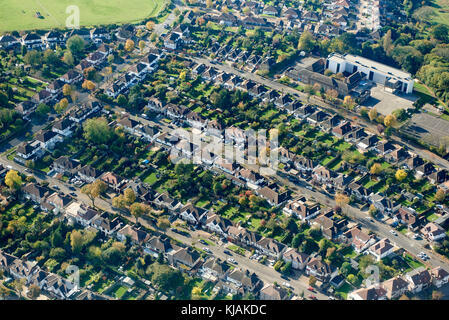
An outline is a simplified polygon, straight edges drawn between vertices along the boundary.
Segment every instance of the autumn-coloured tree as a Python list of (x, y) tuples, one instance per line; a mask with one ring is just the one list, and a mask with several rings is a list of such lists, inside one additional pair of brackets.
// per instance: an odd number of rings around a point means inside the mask
[(93, 82), (89, 80), (85, 80), (82, 85), (82, 88), (86, 90), (93, 91), (96, 87), (96, 86)]
[(130, 211), (132, 215), (136, 218), (136, 220), (140, 217), (150, 212), (150, 208), (148, 205), (141, 203), (134, 203), (130, 205)]
[(373, 120), (377, 119), (378, 115), (376, 108), (371, 108), (369, 112), (368, 113), (369, 118), (371, 121), (375, 121)]
[(386, 127), (390, 127), (394, 125), (396, 122), (396, 117), (394, 115), (390, 114), (391, 115), (387, 115), (384, 119), (384, 124)]
[(374, 175), (378, 175), (382, 172), (382, 168), (381, 164), (377, 163), (375, 163), (371, 166), (370, 171), (370, 173)]
[(139, 48), (142, 53), (143, 51), (146, 46), (146, 45), (145, 41), (141, 40), (139, 42)]
[(91, 199), (93, 207), (94, 206), (95, 206), (94, 202), (96, 198), (98, 198), (101, 194), (105, 192), (107, 188), (107, 186), (104, 182), (100, 180), (97, 180), (92, 183), (84, 186), (81, 190), (81, 192), (85, 194)]
[(59, 104), (62, 109), (68, 108), (67, 107), (69, 103), (67, 98), (64, 98), (60, 100)]
[(335, 201), (338, 207), (339, 206), (340, 208), (344, 208), (349, 204), (350, 200), (348, 196), (342, 193), (337, 193), (335, 196)]
[(355, 103), (354, 99), (350, 96), (345, 96), (343, 102), (343, 106), (351, 110), (355, 107)]
[(338, 98), (338, 91), (334, 89), (328, 89), (325, 94), (325, 98), (330, 101), (333, 102)]
[(146, 28), (150, 31), (152, 31), (154, 27), (155, 23), (152, 21), (148, 21), (145, 26), (146, 26)]
[(407, 176), (407, 172), (406, 171), (402, 169), (398, 169), (395, 174), (396, 181), (397, 179), (399, 182), (404, 180)]
[(22, 184), (22, 179), (18, 173), (18, 172), (14, 170), (9, 170), (5, 177), (5, 184), (12, 190), (19, 190)]
[(72, 92), (72, 87), (68, 84), (64, 84), (62, 91), (64, 96), (70, 96)]
[(126, 51), (130, 52), (131, 51), (134, 49), (135, 45), (134, 41), (130, 39), (127, 39), (125, 43), (125, 47), (124, 47)]
[(435, 195), (435, 200), (439, 202), (443, 202), (445, 200), (446, 196), (446, 194), (444, 190), (440, 189), (438, 189)]

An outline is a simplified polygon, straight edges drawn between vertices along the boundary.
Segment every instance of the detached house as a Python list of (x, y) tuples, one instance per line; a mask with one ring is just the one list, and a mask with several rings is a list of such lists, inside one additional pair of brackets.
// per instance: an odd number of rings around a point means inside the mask
[(420, 267), (406, 274), (405, 277), (409, 284), (409, 291), (413, 293), (417, 293), (420, 292), (428, 287), (432, 284), (432, 279), (430, 274), (428, 270), (423, 267)]
[(303, 270), (305, 267), (308, 261), (309, 257), (307, 254), (298, 252), (298, 251), (292, 248), (288, 248), (283, 252), (282, 257), (282, 259), (287, 263), (291, 262), (292, 264), (292, 268), (298, 270)]
[(379, 261), (393, 253), (395, 248), (388, 238), (384, 238), (369, 248), (369, 253), (371, 254)]
[(179, 214), (182, 219), (190, 223), (197, 225), (203, 223), (207, 216), (208, 210), (202, 208), (196, 207), (192, 204), (190, 203), (181, 208)]
[(440, 241), (446, 237), (445, 231), (442, 227), (435, 223), (431, 222), (430, 222), (421, 229), (421, 232), (425, 238), (429, 241), (434, 242)]
[(96, 169), (93, 167), (89, 165), (86, 165), (79, 169), (78, 174), (78, 175), (80, 178), (82, 180), (87, 183), (91, 183), (95, 181), (100, 175), (100, 172)]

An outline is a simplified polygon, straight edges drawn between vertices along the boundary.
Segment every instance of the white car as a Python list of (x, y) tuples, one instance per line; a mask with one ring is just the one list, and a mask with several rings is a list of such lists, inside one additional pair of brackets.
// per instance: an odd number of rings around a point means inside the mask
[(236, 260), (233, 258), (228, 258), (228, 260), (227, 258), (228, 262), (235, 264), (236, 264)]
[(394, 235), (395, 236), (397, 236), (397, 234), (394, 230), (390, 230), (390, 233)]
[(209, 253), (211, 253), (210, 249), (206, 247), (201, 248), (206, 252)]
[(288, 288), (292, 288), (292, 287), (289, 283), (285, 282), (283, 282), (282, 285)]

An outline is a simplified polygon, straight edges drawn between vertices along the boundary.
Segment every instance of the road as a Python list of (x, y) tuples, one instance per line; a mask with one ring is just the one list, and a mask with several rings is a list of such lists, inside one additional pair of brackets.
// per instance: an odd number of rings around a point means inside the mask
[[(188, 57), (193, 61), (207, 65), (228, 73), (237, 75), (245, 79), (253, 80), (266, 86), (284, 93), (288, 93), (300, 97), (302, 101), (307, 101), (307, 94), (288, 86), (247, 71), (240, 71), (227, 64), (212, 64), (208, 58)], [(318, 105), (324, 109), (334, 113), (336, 112), (345, 118), (353, 122), (356, 122), (363, 126), (367, 131), (377, 135), (377, 125), (369, 122), (360, 117), (360, 115), (352, 111), (335, 106), (332, 106), (325, 102), (311, 95), (310, 100), (311, 103)], [(449, 169), (449, 161), (446, 160), (428, 150), (424, 149), (412, 144), (411, 142), (398, 136), (391, 136), (389, 139), (394, 143), (407, 147), (410, 151), (435, 164), (445, 169)], [(356, 121), (352, 120), (356, 118)]]
[[(307, 298), (311, 293), (319, 299), (329, 299), (324, 294), (317, 292), (311, 292), (307, 289), (309, 284), (304, 276), (297, 279), (286, 280), (281, 278), (279, 273), (275, 271), (272, 267), (266, 266), (259, 263), (246, 257), (234, 254), (234, 258), (237, 262), (239, 267), (253, 271), (266, 283), (272, 283), (277, 282), (281, 284), (283, 281), (290, 283), (295, 293), (299, 295), (302, 291)], [(50, 187), (57, 186), (61, 192), (68, 194), (75, 191), (78, 200), (86, 205), (92, 205), (91, 200), (77, 188), (73, 191), (69, 189), (67, 184), (59, 180), (37, 172), (32, 173), (38, 182), (48, 181)], [(136, 222), (134, 217), (127, 215), (113, 208), (111, 202), (102, 198), (95, 199), (95, 206), (99, 209), (106, 211), (113, 212), (134, 223)], [(166, 234), (170, 237), (186, 244), (191, 245), (199, 239), (191, 237), (186, 237), (167, 229)], [(15, 170), (25, 173), (25, 167), (12, 161), (10, 161), (2, 155), (0, 158), (1, 163), (6, 166), (10, 166)], [(229, 257), (224, 253), (225, 247), (216, 245), (214, 246), (208, 246), (214, 256), (218, 257), (225, 260)], [(139, 218), (138, 222), (143, 226), (149, 229), (159, 232), (152, 223), (143, 218)]]

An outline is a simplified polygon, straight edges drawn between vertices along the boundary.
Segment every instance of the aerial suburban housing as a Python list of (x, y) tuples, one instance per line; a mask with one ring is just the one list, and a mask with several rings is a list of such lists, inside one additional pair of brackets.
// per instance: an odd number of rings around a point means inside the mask
[(40, 4), (7, 0), (0, 4), (0, 202), (0, 300), (282, 300), (286, 305), (296, 300), (447, 300), (449, 290), (449, 67), (448, 63), (449, 19), (442, 0), (432, 2), (376, 0), (209, 1), (133, 0), (125, 7), (105, 0), (79, 3), (80, 19), (67, 20), (65, 3), (50, 0), (47, 10)]

